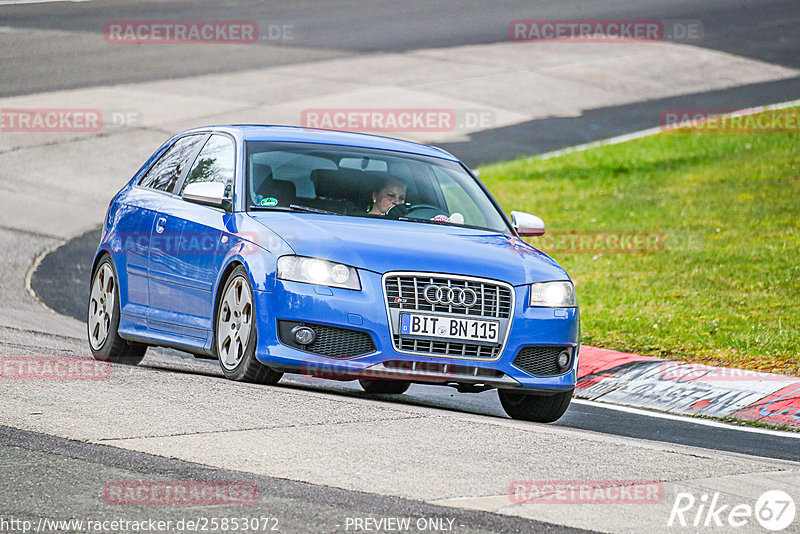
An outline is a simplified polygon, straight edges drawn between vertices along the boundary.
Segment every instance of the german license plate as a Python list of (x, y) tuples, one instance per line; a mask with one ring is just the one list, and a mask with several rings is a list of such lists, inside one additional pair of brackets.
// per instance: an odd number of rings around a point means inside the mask
[(498, 325), (497, 321), (447, 317), (431, 315), (402, 313), (400, 317), (400, 334), (404, 335), (488, 342), (498, 342), (499, 338)]

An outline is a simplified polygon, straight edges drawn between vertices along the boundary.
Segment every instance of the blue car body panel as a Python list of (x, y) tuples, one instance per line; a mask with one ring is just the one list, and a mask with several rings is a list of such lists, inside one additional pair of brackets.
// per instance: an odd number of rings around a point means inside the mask
[[(265, 310), (259, 318), (259, 332), (265, 331), (271, 335), (259, 335), (257, 355), (269, 355), (260, 360), (267, 364), (286, 368), (311, 371), (318, 369), (328, 376), (346, 375), (346, 370), (365, 370), (381, 362), (403, 360), (445, 364), (454, 364), (452, 357), (415, 356), (395, 351), (391, 341), (381, 285), (381, 277), (378, 273), (361, 272), (361, 281), (364, 288), (361, 292), (331, 287), (331, 295), (320, 295), (312, 285), (279, 280), (279, 288), (272, 294), (255, 292), (258, 311)], [(518, 382), (520, 386), (542, 391), (561, 391), (573, 389), (577, 378), (577, 356), (569, 373), (551, 377), (531, 377), (511, 364), (520, 347), (535, 345), (570, 345), (576, 348), (579, 335), (579, 320), (577, 308), (569, 309), (565, 317), (556, 317), (553, 309), (519, 306), (513, 319), (514, 323), (504, 351), (496, 361), (458, 360), (471, 366), (498, 369)], [(285, 319), (338, 326), (343, 325), (370, 334), (376, 342), (376, 352), (344, 361), (335, 361), (287, 347), (278, 340), (270, 323), (275, 319)], [(516, 290), (518, 301), (526, 299), (528, 288), (519, 286)]]
[[(363, 373), (375, 365), (395, 361), (419, 362), (447, 365), (458, 363), (501, 372), (510, 380), (503, 386), (542, 391), (568, 391), (576, 385), (580, 323), (578, 308), (541, 308), (529, 306), (530, 283), (569, 279), (567, 273), (551, 258), (518, 237), (511, 229), (505, 233), (463, 227), (307, 213), (247, 211), (243, 192), (245, 141), (253, 140), (325, 144), (384, 150), (458, 161), (455, 157), (440, 149), (399, 140), (361, 134), (311, 130), (300, 128), (245, 125), (202, 128), (180, 134), (220, 132), (235, 138), (236, 160), (232, 209), (228, 210), (188, 202), (176, 195), (139, 187), (137, 182), (179, 136), (165, 142), (111, 201), (94, 264), (106, 253), (112, 257), (120, 289), (120, 336), (133, 341), (179, 348), (203, 355), (212, 355), (214, 317), (218, 295), (232, 266), (241, 265), (248, 271), (254, 295), (257, 337), (256, 358), (265, 364), (286, 371), (313, 372), (314, 367), (345, 377)], [(515, 303), (505, 346), (495, 359), (411, 354), (393, 346), (383, 276), (395, 272), (438, 273), (500, 281), (511, 286)], [(375, 351), (345, 359), (334, 359), (305, 351), (281, 342), (276, 321), (311, 323), (366, 333), (374, 341)], [(291, 254), (321, 258), (357, 268), (361, 291), (276, 279), (277, 258)], [(554, 376), (531, 376), (512, 363), (522, 347), (553, 345), (573, 347), (570, 370)]]
[[(381, 273), (391, 271), (417, 271), (461, 274), (503, 280), (515, 286), (536, 281), (566, 280), (566, 273), (554, 260), (516, 236), (476, 229), (448, 226), (410, 224), (402, 221), (380, 220), (310, 214), (290, 214), (270, 212), (254, 212), (252, 218), (281, 235), (298, 255), (323, 258), (360, 268)], [(413, 247), (404, 246), (413, 242)]]
[(218, 127), (221, 131), (225, 131), (242, 139), (246, 139), (250, 141), (271, 141), (325, 144), (383, 150), (436, 157), (453, 161), (459, 161), (456, 157), (441, 149), (416, 143), (385, 137), (357, 133), (282, 126), (240, 125), (234, 128), (230, 127)]

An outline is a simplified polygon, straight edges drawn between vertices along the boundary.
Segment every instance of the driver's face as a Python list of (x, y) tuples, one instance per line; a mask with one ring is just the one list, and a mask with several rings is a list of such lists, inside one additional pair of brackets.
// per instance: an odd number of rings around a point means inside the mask
[(374, 203), (373, 212), (384, 214), (396, 205), (405, 203), (406, 189), (402, 184), (396, 183), (390, 183), (373, 196)]

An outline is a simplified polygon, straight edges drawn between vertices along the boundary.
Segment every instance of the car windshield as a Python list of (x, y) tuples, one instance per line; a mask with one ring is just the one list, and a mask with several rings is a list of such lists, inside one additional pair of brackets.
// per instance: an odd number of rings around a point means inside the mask
[(250, 210), (287, 210), (350, 216), (386, 218), (408, 221), (473, 227), (506, 233), (510, 231), (498, 209), (479, 184), (459, 163), (443, 159), (395, 152), (317, 144), (250, 141), (246, 143), (247, 204)]

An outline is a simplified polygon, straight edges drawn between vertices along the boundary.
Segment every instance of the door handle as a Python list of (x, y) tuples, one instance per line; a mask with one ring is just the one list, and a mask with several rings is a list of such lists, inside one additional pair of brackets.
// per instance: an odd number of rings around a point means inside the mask
[(166, 223), (166, 217), (158, 217), (157, 221), (156, 222), (156, 233), (161, 234), (164, 230)]

